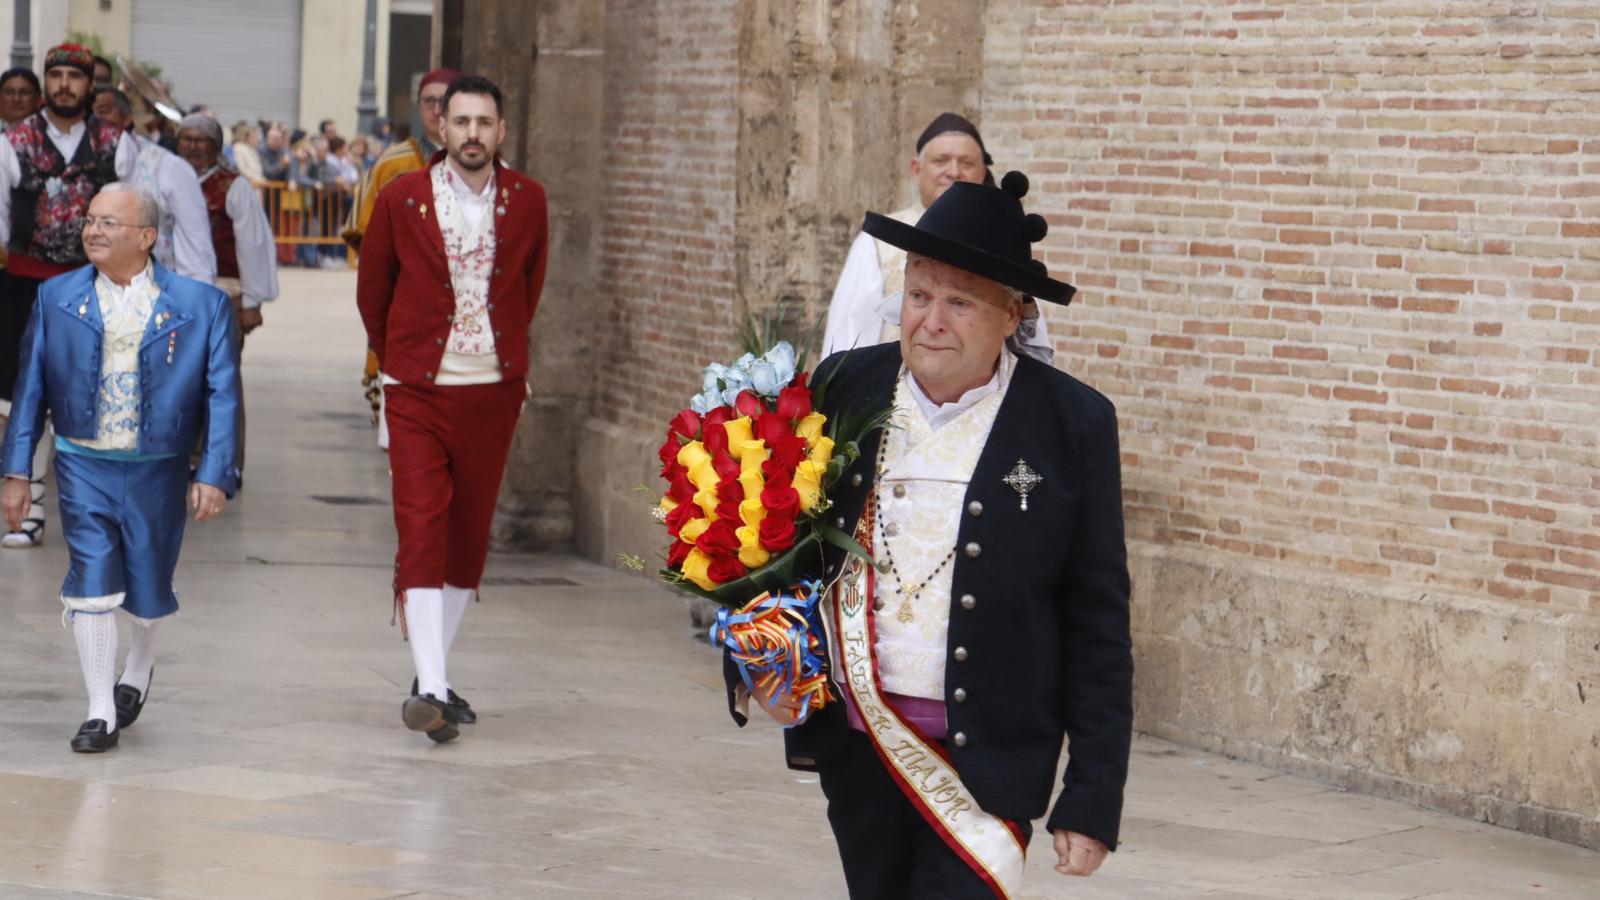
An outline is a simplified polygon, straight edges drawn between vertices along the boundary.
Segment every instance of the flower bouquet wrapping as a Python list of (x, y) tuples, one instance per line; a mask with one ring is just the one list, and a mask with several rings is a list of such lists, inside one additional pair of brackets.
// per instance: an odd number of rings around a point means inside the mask
[(710, 634), (713, 644), (727, 649), (747, 687), (769, 713), (788, 726), (798, 724), (830, 701), (826, 673), (826, 644), (819, 622), (823, 542), (866, 556), (855, 539), (823, 521), (830, 489), (859, 455), (859, 442), (869, 431), (882, 425), (883, 417), (865, 418), (846, 428), (817, 411), (825, 385), (811, 386), (793, 347), (782, 340), (760, 355), (750, 351), (731, 365), (712, 364), (704, 370), (701, 392), (670, 421), (659, 455), (667, 488), (657, 511), (671, 538), (661, 576), (666, 582), (721, 605)]

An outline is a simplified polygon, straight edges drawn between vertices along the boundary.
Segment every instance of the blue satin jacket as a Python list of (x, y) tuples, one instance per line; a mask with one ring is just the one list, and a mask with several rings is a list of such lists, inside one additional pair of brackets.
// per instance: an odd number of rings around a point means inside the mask
[[(190, 454), (205, 428), (206, 442), (195, 479), (233, 495), (239, 479), (235, 459), (237, 413), (242, 400), (234, 316), (227, 296), (215, 287), (178, 275), (152, 261), (154, 278), (161, 290), (139, 351), (141, 417), (138, 454)], [(102, 322), (94, 283), (96, 272), (91, 264), (42, 282), (23, 340), (11, 415), (0, 451), (4, 474), (31, 474), (31, 462), (48, 410), (58, 436), (93, 440), (98, 427), (97, 411), (104, 342)]]

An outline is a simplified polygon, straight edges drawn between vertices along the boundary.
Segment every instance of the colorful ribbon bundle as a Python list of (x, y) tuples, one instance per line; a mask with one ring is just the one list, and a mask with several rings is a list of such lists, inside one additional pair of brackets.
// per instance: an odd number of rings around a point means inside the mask
[(727, 649), (747, 688), (771, 710), (787, 710), (793, 720), (789, 726), (802, 724), (813, 710), (822, 708), (829, 701), (818, 608), (823, 589), (819, 581), (803, 582), (786, 591), (762, 593), (737, 611), (721, 608), (709, 632), (712, 644)]

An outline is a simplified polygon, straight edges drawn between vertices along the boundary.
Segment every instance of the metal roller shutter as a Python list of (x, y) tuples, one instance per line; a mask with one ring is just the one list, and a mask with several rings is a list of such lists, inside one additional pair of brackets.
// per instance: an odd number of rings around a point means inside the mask
[(158, 64), (175, 97), (185, 108), (201, 102), (209, 106), (223, 124), (242, 119), (282, 120), (293, 126), (298, 120), (302, 0), (140, 0), (132, 6), (132, 51), (137, 61)]

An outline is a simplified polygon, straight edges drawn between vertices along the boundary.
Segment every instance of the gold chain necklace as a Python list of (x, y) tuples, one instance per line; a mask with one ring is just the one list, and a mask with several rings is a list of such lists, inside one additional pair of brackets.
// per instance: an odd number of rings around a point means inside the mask
[[(889, 533), (885, 530), (878, 542), (884, 554), (879, 562), (879, 572), (894, 576), (896, 584), (896, 592), (902, 599), (896, 614), (897, 621), (907, 625), (915, 620), (911, 605), (921, 592), (929, 587), (954, 557), (956, 547), (952, 546), (948, 553), (926, 578), (908, 588), (904, 577), (897, 568), (889, 544)], [(881, 493), (884, 482), (886, 449), (891, 437), (886, 428), (881, 437), (876, 461), (872, 505), (877, 508), (882, 506)], [(893, 400), (895, 409), (899, 409), (898, 402), (901, 385), (897, 382)], [(879, 518), (874, 509), (874, 526)]]

